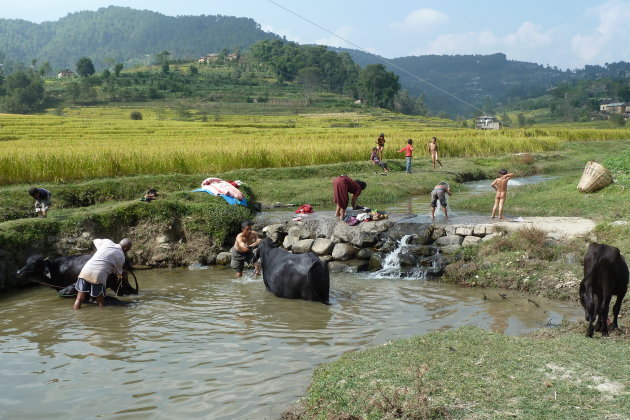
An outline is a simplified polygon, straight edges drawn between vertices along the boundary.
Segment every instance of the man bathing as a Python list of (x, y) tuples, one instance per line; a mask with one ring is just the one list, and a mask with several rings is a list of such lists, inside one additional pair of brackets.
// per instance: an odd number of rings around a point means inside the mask
[(496, 212), (498, 208), (499, 219), (504, 219), (503, 214), (503, 210), (505, 201), (507, 194), (508, 181), (515, 175), (512, 173), (508, 173), (506, 169), (501, 169), (498, 174), (499, 176), (492, 182), (491, 187), (496, 191), (494, 207), (493, 208), (491, 218), (495, 218)]

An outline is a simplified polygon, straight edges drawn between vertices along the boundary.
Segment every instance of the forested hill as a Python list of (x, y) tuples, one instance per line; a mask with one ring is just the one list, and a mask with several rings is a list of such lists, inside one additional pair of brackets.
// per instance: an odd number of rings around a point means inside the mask
[(337, 51), (348, 52), (356, 63), (362, 66), (373, 63), (382, 63), (391, 71), (399, 75), (402, 87), (413, 95), (424, 94), (426, 104), (436, 113), (443, 111), (452, 117), (459, 115), (466, 116), (474, 113), (475, 109), (424, 82), (428, 82), (475, 106), (489, 111), (497, 106), (515, 100), (539, 96), (563, 82), (575, 80), (594, 80), (600, 78), (630, 78), (630, 63), (623, 62), (607, 64), (606, 66), (586, 66), (582, 69), (564, 71), (534, 63), (510, 60), (502, 53), (487, 55), (460, 55), (448, 56), (431, 55), (404, 57), (386, 60), (374, 55), (360, 51), (347, 49), (333, 49)]
[(245, 49), (258, 40), (280, 38), (276, 35), (263, 31), (253, 19), (224, 16), (184, 16), (172, 17), (146, 10), (137, 10), (125, 7), (110, 6), (96, 11), (84, 11), (70, 14), (57, 21), (37, 24), (22, 20), (0, 19), (0, 62), (21, 62), (30, 64), (34, 58), (40, 63), (49, 62), (53, 70), (67, 68), (74, 69), (78, 59), (85, 56), (90, 57), (97, 68), (134, 58), (148, 55), (153, 56), (162, 51), (169, 51), (171, 59), (186, 58), (196, 58), (205, 54), (219, 52), (225, 48), (231, 51), (238, 47)]

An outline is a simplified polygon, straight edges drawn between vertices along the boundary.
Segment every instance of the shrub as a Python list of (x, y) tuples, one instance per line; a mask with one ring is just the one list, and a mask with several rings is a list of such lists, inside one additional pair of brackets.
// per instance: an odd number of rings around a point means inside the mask
[(130, 114), (130, 118), (133, 120), (142, 120), (143, 118), (143, 116), (141, 112), (137, 111), (132, 111)]

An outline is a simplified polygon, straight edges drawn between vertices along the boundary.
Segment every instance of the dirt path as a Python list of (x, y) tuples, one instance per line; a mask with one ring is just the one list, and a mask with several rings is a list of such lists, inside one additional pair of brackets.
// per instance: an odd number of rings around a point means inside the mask
[(504, 221), (499, 221), (488, 223), (492, 225), (505, 227), (506, 230), (510, 231), (522, 228), (534, 227), (542, 230), (556, 237), (572, 238), (587, 234), (595, 228), (596, 224), (593, 220), (576, 217), (525, 217), (516, 219), (508, 219)]

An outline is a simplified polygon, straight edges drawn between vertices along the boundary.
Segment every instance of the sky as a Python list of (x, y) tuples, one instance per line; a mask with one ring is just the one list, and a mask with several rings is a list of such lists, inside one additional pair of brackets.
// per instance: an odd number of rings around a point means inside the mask
[(434, 54), (440, 55), (505, 53), (510, 60), (526, 61), (563, 69), (577, 69), (585, 66), (623, 61), (630, 62), (630, 0), (439, 0), (414, 1), (409, 0), (178, 0), (32, 0), (22, 2), (3, 0), (0, 10), (0, 18), (28, 20), (32, 22), (55, 21), (73, 12), (96, 9), (111, 5), (150, 10), (171, 16), (186, 15), (221, 15), (253, 18), (265, 31), (273, 32), (301, 44), (318, 44), (359, 49), (388, 58)]

